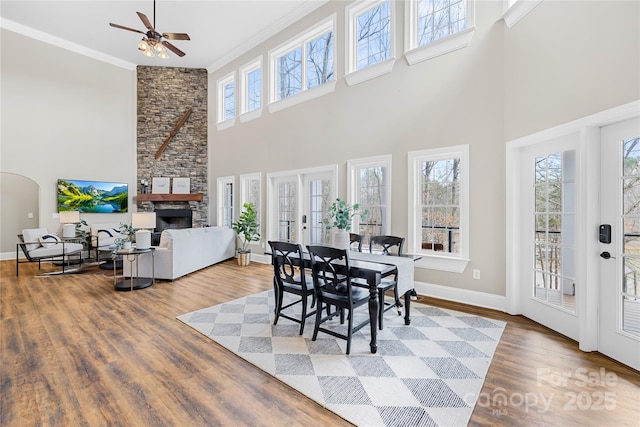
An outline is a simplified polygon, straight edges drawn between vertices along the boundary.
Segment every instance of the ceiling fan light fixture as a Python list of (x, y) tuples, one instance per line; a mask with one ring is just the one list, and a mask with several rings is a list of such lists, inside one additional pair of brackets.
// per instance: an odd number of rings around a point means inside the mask
[(141, 52), (147, 57), (154, 57), (155, 55), (152, 49), (148, 49)]
[(147, 40), (145, 39), (147, 38), (143, 38), (138, 44), (138, 49), (143, 52), (149, 49), (149, 45)]
[(167, 51), (163, 51), (158, 54), (158, 57), (162, 59), (169, 59), (169, 55), (165, 52)]

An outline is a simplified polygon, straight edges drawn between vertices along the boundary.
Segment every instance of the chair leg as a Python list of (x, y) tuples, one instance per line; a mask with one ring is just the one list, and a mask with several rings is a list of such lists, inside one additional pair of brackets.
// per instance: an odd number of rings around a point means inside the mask
[(383, 321), (385, 293), (381, 288), (378, 292), (378, 303), (379, 307), (378, 314), (378, 326), (379, 330), (383, 330)]
[(352, 310), (353, 309), (349, 310), (348, 323), (347, 341), (347, 345), (346, 354), (348, 355), (350, 354), (352, 335), (353, 319)]
[(305, 324), (307, 311), (307, 297), (306, 295), (302, 295), (302, 310), (299, 335), (303, 335), (303, 332)]
[(279, 318), (282, 305), (283, 295), (283, 290), (278, 286), (275, 277), (274, 279), (274, 285), (275, 307), (275, 312), (274, 325), (276, 325)]
[(321, 304), (322, 304), (320, 300), (318, 300), (318, 306), (316, 310), (316, 316), (313, 335), (312, 337), (312, 341), (316, 341), (317, 336), (319, 331), (320, 324), (322, 319), (322, 309)]
[(394, 293), (395, 303), (397, 310), (398, 315), (400, 316), (402, 315), (401, 311), (402, 303), (401, 303), (399, 298), (397, 286), (394, 289)]

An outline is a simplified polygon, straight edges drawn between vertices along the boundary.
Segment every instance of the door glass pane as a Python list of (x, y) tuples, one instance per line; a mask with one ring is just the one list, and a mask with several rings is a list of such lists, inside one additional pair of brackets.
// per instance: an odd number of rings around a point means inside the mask
[(575, 268), (576, 264), (575, 251), (575, 151), (565, 151), (536, 158), (534, 168), (534, 191), (535, 197), (533, 219), (535, 227), (533, 246), (534, 254), (534, 283), (533, 296), (537, 299), (572, 312), (575, 312)]
[(638, 282), (640, 270), (640, 147), (640, 137), (623, 141), (623, 170), (624, 175), (621, 180), (623, 197), (623, 224), (624, 228), (623, 251), (623, 279), (621, 296), (622, 300), (622, 330), (640, 337), (640, 287)]
[(309, 244), (313, 244), (326, 245), (330, 243), (330, 235), (323, 222), (323, 219), (328, 216), (331, 197), (331, 180), (318, 179), (309, 181), (309, 216), (307, 226), (309, 229)]
[(278, 240), (292, 242), (297, 242), (296, 229), (297, 207), (297, 187), (295, 181), (289, 181), (287, 182), (282, 182), (278, 184)]

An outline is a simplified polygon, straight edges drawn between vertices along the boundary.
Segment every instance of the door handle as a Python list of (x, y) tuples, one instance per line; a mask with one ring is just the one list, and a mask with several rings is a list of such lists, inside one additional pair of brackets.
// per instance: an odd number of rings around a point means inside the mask
[(605, 251), (601, 253), (600, 256), (601, 257), (604, 259), (608, 259), (612, 258), (615, 259), (615, 257), (611, 256), (611, 254), (609, 252)]

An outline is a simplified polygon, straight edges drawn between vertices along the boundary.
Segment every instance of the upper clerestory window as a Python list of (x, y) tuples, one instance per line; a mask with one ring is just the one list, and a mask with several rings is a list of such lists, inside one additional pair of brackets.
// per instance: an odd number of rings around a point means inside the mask
[(333, 91), (335, 87), (335, 51), (334, 47), (335, 33), (335, 14), (311, 29), (278, 47), (269, 53), (270, 79), (270, 100), (269, 111), (275, 111)]
[(470, 43), (475, 30), (475, 0), (408, 0), (406, 10), (405, 57), (410, 65), (462, 48), (467, 47)]

